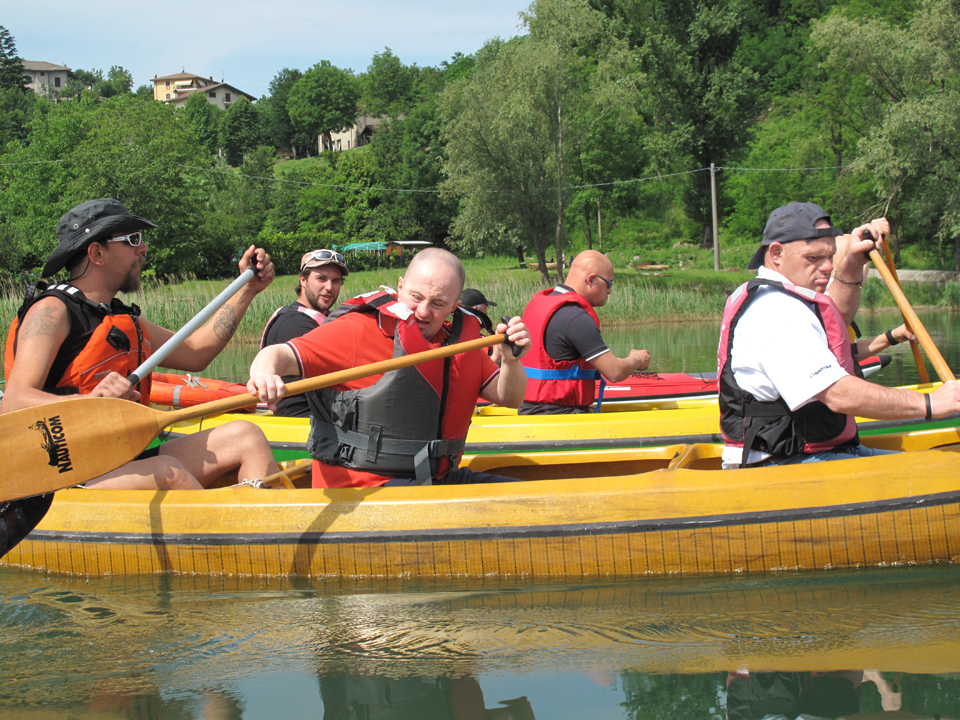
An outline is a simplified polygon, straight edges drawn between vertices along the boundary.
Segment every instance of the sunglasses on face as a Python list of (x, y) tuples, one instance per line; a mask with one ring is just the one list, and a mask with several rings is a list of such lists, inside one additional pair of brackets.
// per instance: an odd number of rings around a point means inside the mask
[(338, 252), (325, 249), (314, 251), (308, 259), (302, 263), (301, 270), (310, 262), (315, 260), (320, 261), (325, 261), (332, 260), (337, 263), (345, 265), (345, 260), (343, 255)]
[(108, 239), (106, 242), (110, 243), (119, 242), (126, 242), (133, 247), (137, 247), (141, 245), (143, 241), (142, 232), (138, 231), (126, 235)]
[(596, 275), (596, 277), (603, 281), (606, 285), (608, 290), (612, 290), (614, 283), (612, 280), (609, 280), (600, 275)]

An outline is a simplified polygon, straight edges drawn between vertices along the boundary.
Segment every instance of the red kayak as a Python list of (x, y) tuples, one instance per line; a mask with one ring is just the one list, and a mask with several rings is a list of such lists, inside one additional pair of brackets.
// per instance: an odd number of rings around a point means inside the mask
[[(618, 383), (608, 383), (604, 388), (602, 402), (613, 404), (633, 402), (666, 400), (675, 401), (718, 396), (717, 372), (689, 373), (661, 373), (639, 372)], [(859, 363), (866, 377), (889, 364), (891, 360), (890, 354), (866, 358)], [(478, 405), (490, 404), (480, 398)], [(597, 384), (597, 396), (600, 392), (600, 380)]]

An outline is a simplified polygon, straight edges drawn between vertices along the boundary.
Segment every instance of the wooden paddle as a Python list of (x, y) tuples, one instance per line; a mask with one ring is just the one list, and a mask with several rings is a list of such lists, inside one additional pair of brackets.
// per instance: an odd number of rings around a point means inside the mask
[[(893, 275), (875, 247), (868, 252), (870, 258), (876, 266), (901, 310), (904, 318), (926, 353), (942, 381), (955, 380), (954, 375), (945, 361), (928, 333), (916, 314)], [(864, 239), (872, 239), (872, 233), (867, 232), (863, 234)]]
[[(929, 378), (925, 364), (920, 349), (918, 340), (911, 340), (910, 345), (921, 383), (925, 384), (929, 383)], [(888, 243), (883, 243), (884, 258), (894, 280), (899, 288), (899, 280), (891, 252)], [(905, 315), (902, 316), (909, 332), (914, 333)]]
[[(5, 470), (0, 479), (0, 501), (31, 496), (79, 484), (116, 469), (133, 459), (153, 441), (163, 429), (179, 422), (240, 409), (257, 402), (258, 398), (247, 393), (180, 410), (163, 412), (123, 399), (81, 397), (27, 408), (0, 416), (0, 435), (9, 448)], [(295, 395), (505, 342), (504, 335), (494, 335), (294, 382), (287, 385), (287, 395)]]

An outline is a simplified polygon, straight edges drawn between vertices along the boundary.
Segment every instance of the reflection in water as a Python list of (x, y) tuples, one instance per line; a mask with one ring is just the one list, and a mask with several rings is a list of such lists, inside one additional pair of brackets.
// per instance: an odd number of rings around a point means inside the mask
[(926, 717), (960, 717), (960, 577), (957, 568), (944, 567), (701, 580), (671, 580), (567, 586), (529, 586), (455, 582), (419, 585), (168, 576), (85, 579), (0, 570), (0, 717), (239, 718), (312, 716), (330, 718), (646, 718), (761, 717), (768, 711), (850, 713), (855, 700), (860, 712), (880, 712), (901, 702), (903, 710)]

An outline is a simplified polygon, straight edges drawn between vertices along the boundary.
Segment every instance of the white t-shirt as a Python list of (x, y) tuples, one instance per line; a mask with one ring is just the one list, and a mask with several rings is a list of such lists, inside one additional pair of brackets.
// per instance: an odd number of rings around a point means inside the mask
[[(781, 396), (793, 412), (813, 400), (815, 396), (848, 374), (830, 350), (825, 330), (814, 313), (802, 302), (770, 287), (761, 287), (735, 328), (731, 359), (731, 368), (738, 385), (761, 401), (773, 401)], [(722, 455), (724, 468), (741, 465), (742, 448), (726, 446)], [(762, 266), (757, 273), (759, 278), (788, 282), (782, 275)], [(768, 453), (751, 450), (748, 463), (758, 462), (768, 457)]]

